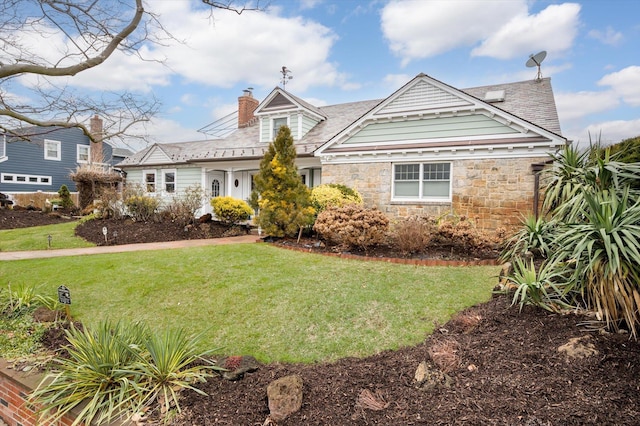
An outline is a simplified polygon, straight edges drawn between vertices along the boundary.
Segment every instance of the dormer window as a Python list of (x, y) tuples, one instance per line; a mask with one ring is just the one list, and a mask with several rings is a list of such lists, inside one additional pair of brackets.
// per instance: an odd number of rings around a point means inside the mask
[(276, 137), (280, 128), (284, 125), (288, 125), (288, 117), (278, 117), (280, 118), (276, 118), (272, 119), (272, 140), (275, 140)]

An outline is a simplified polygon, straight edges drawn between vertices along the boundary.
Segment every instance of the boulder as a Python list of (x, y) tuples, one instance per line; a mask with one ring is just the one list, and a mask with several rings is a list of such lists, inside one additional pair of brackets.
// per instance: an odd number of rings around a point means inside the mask
[(422, 361), (417, 368), (414, 377), (414, 383), (416, 388), (428, 391), (437, 388), (443, 387), (447, 388), (451, 387), (453, 383), (453, 379), (448, 375), (437, 368), (431, 365), (427, 361)]
[(267, 388), (268, 404), (270, 412), (270, 419), (276, 423), (285, 419), (290, 415), (296, 412), (301, 408), (303, 392), (303, 382), (301, 377), (297, 375), (289, 375), (276, 380), (270, 383)]
[(256, 371), (260, 365), (258, 361), (253, 356), (235, 356), (226, 358), (219, 361), (220, 366), (228, 370), (221, 373), (223, 378), (230, 381), (235, 381), (243, 378), (245, 373), (250, 373)]
[(573, 358), (582, 359), (591, 356), (599, 354), (594, 344), (590, 342), (591, 337), (587, 335), (584, 336), (573, 338), (569, 340), (569, 342), (557, 348), (558, 352), (563, 353), (569, 358)]

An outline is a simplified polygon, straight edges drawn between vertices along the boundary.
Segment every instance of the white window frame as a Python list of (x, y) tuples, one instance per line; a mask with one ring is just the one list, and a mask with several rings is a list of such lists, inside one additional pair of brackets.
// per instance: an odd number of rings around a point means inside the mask
[[(164, 193), (171, 194), (175, 194), (177, 191), (177, 170), (175, 169), (163, 169), (162, 172), (162, 189)], [(173, 191), (169, 191), (167, 190), (167, 186), (166, 175), (169, 173), (173, 173), (174, 177), (173, 186)]]
[(0, 182), (5, 183), (11, 184), (32, 185), (43, 185), (52, 186), (52, 176), (40, 175), (31, 175), (11, 173), (0, 173)]
[[(393, 163), (392, 168), (392, 201), (407, 201), (430, 202), (452, 202), (453, 164), (450, 162), (424, 161), (426, 162), (411, 162)], [(424, 196), (423, 193), (424, 183), (429, 180), (424, 180), (424, 173), (425, 165), (431, 165), (434, 164), (449, 164), (448, 196), (444, 197), (438, 196)], [(395, 194), (396, 188), (396, 166), (400, 166), (402, 165), (419, 165), (418, 180), (418, 192), (417, 196), (399, 196)], [(436, 181), (446, 181), (444, 179)]]
[[(85, 164), (90, 162), (91, 156), (91, 146), (78, 144), (77, 147), (77, 162), (80, 163)], [(82, 154), (82, 150), (86, 149), (86, 154)], [(82, 159), (81, 157), (82, 155), (86, 155), (86, 159)]]
[(6, 134), (3, 133), (2, 138), (0, 141), (0, 162), (7, 160), (6, 143)]
[[(44, 139), (44, 159), (46, 160), (61, 161), (61, 142), (59, 141), (54, 140)], [(48, 150), (49, 152), (48, 146), (51, 144), (55, 146), (56, 146), (56, 152), (57, 152), (56, 156), (52, 156), (48, 155)]]
[[(290, 117), (288, 116), (280, 116), (276, 117), (272, 117), (270, 121), (271, 138), (272, 142), (276, 137), (280, 127), (284, 125), (285, 125), (290, 128)], [(275, 124), (277, 120), (284, 120), (282, 119), (286, 120), (286, 124), (282, 124), (276, 128)]]
[[(157, 172), (156, 170), (143, 170), (142, 177), (142, 184), (145, 191), (149, 193), (156, 193), (158, 189), (158, 185)], [(153, 185), (154, 185), (154, 189), (153, 191), (149, 191), (147, 179), (147, 175), (151, 175), (149, 174), (153, 174), (154, 178)]]

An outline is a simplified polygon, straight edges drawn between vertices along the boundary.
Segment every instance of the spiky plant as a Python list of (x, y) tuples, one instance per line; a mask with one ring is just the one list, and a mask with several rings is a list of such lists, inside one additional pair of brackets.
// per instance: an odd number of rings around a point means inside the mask
[(552, 245), (553, 237), (556, 225), (554, 221), (548, 221), (542, 216), (536, 218), (532, 213), (522, 218), (522, 226), (507, 242), (500, 256), (501, 261), (509, 261), (513, 258), (519, 256), (524, 256), (527, 252), (531, 252), (535, 256), (544, 258), (548, 257), (552, 250)]
[(86, 405), (81, 408), (73, 424), (74, 426), (83, 423), (90, 424), (95, 420), (99, 425), (126, 413), (135, 411), (141, 396), (141, 390), (138, 384), (140, 374), (129, 367), (138, 360), (137, 349), (142, 346), (149, 332), (147, 328), (139, 324), (131, 324), (103, 322), (93, 329), (81, 329), (73, 327), (67, 332), (69, 358), (57, 358), (58, 368), (46, 376), (36, 390), (31, 394), (30, 399), (42, 407), (40, 420), (44, 422), (56, 422), (73, 409), (86, 401)]
[(192, 385), (204, 381), (211, 375), (210, 370), (224, 370), (209, 362), (203, 360), (203, 356), (214, 351), (199, 352), (197, 348), (199, 337), (188, 337), (182, 329), (166, 331), (162, 333), (151, 335), (145, 343), (145, 350), (135, 368), (141, 373), (145, 405), (151, 404), (157, 401), (161, 404), (162, 412), (167, 412), (174, 407), (180, 412), (180, 407), (178, 401), (178, 391), (185, 389), (190, 389), (205, 396), (205, 393)]
[(40, 385), (30, 396), (30, 401), (42, 407), (40, 420), (46, 424), (56, 422), (77, 406), (79, 411), (73, 425), (97, 423), (103, 424), (118, 418), (126, 418), (153, 403), (160, 402), (166, 410), (174, 406), (179, 409), (177, 402), (180, 389), (187, 388), (203, 393), (192, 385), (206, 379), (211, 369), (216, 368), (210, 363), (195, 363), (210, 351), (198, 352), (198, 337), (189, 337), (181, 330), (154, 335), (147, 326), (139, 323), (112, 323), (106, 320), (93, 329), (81, 329), (73, 328), (67, 332), (69, 359), (57, 359), (58, 368), (44, 378)]
[(528, 263), (520, 257), (515, 257), (513, 266), (514, 268), (513, 274), (507, 278), (516, 286), (511, 305), (519, 303), (521, 309), (526, 305), (531, 305), (539, 307), (552, 312), (556, 312), (563, 307), (567, 307), (564, 297), (565, 292), (562, 288), (564, 281), (564, 273), (563, 269), (553, 262), (547, 260), (537, 271), (533, 259), (530, 259)]
[(567, 259), (573, 264), (573, 285), (585, 299), (589, 307), (595, 310), (598, 317), (614, 329), (618, 329), (620, 321), (626, 322), (633, 336), (637, 336), (637, 326), (640, 320), (640, 200), (632, 201), (628, 187), (620, 194), (613, 190), (608, 190), (583, 194), (585, 203), (581, 211), (584, 220), (578, 223), (566, 224), (555, 240), (561, 251), (558, 255)]

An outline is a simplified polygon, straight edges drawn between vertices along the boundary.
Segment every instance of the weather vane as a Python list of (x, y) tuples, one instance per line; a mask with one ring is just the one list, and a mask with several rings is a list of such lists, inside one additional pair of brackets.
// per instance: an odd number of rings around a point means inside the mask
[(287, 90), (286, 89), (286, 85), (287, 81), (292, 79), (293, 77), (291, 74), (291, 70), (289, 70), (286, 66), (282, 66), (281, 72), (282, 76), (281, 82), (283, 89)]

